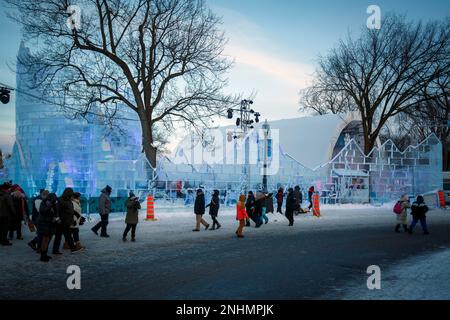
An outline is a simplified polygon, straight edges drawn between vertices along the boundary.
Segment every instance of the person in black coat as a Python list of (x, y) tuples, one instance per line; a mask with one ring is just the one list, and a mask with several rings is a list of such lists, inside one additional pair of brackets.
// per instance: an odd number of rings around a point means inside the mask
[(256, 200), (254, 206), (253, 218), (256, 225), (255, 227), (258, 228), (263, 224), (263, 208), (265, 208), (266, 202), (266, 198), (265, 194), (261, 192), (257, 192), (256, 196)]
[[(32, 216), (32, 221), (35, 226), (37, 226), (40, 206), (42, 202), (43, 201), (48, 197), (49, 193), (47, 190), (42, 189), (41, 188), (40, 193), (37, 197), (33, 199)], [(35, 238), (28, 243), (29, 247), (36, 251), (40, 248), (42, 238), (38, 233)]]
[(203, 216), (205, 213), (205, 197), (203, 191), (204, 190), (198, 189), (197, 192), (197, 196), (195, 200), (194, 208), (194, 212), (196, 216), (196, 228), (192, 230), (195, 232), (199, 232), (200, 230), (200, 224), (202, 224), (205, 228), (205, 230), (208, 230), (210, 226), (203, 218)]
[(74, 243), (72, 235), (71, 228), (74, 222), (74, 209), (72, 201), (73, 195), (74, 197), (74, 192), (72, 188), (66, 188), (61, 196), (58, 200), (58, 212), (60, 220), (57, 225), (54, 242), (53, 249), (53, 255), (63, 254), (59, 251), (61, 244), (62, 236), (64, 236), (65, 241), (68, 245), (72, 253), (73, 252), (79, 251), (83, 248), (77, 248)]
[[(251, 220), (257, 223), (257, 221), (255, 218), (254, 212), (255, 208), (254, 208), (256, 200), (255, 201), (255, 197), (252, 191), (249, 191), (247, 197), (245, 205), (246, 210), (247, 214)], [(246, 226), (248, 227), (250, 226), (250, 222), (248, 219), (246, 222)]]
[(0, 188), (0, 245), (5, 246), (11, 246), (12, 244), (8, 239), (8, 232), (12, 219), (15, 215), (15, 209), (11, 195), (6, 190), (10, 187), (4, 183)]
[(309, 210), (311, 210), (313, 206), (312, 199), (313, 193), (314, 195), (315, 190), (314, 186), (311, 186), (308, 191), (308, 200), (310, 203), (309, 207), (308, 205)]
[(294, 212), (296, 204), (296, 200), (295, 196), (294, 191), (292, 188), (288, 188), (288, 193), (286, 201), (286, 216), (289, 221), (289, 226), (293, 226), (294, 222)]
[(209, 207), (209, 213), (213, 221), (212, 230), (216, 230), (216, 225), (218, 230), (221, 226), (217, 219), (218, 213), (220, 207), (219, 190), (214, 190), (213, 193), (210, 203), (205, 207)]
[(413, 220), (409, 229), (409, 234), (413, 234), (413, 231), (418, 222), (420, 222), (423, 231), (425, 235), (429, 235), (426, 219), (426, 214), (429, 210), (426, 204), (425, 204), (423, 196), (418, 196), (416, 201), (412, 204), (411, 209), (411, 213), (413, 217)]
[(57, 197), (55, 193), (50, 193), (46, 199), (42, 201), (39, 210), (39, 214), (37, 224), (37, 232), (42, 238), (40, 249), (41, 256), (40, 261), (47, 262), (52, 258), (47, 255), (48, 250), (48, 246), (51, 239), (56, 230), (56, 224), (59, 219), (57, 211)]
[(16, 238), (19, 240), (23, 240), (22, 231), (22, 222), (25, 221), (27, 222), (29, 218), (29, 210), (27, 202), (24, 194), (21, 189), (17, 189), (11, 193), (15, 210), (15, 214), (12, 218), (9, 233), (9, 239), (13, 240), (14, 236), (14, 232), (16, 232)]

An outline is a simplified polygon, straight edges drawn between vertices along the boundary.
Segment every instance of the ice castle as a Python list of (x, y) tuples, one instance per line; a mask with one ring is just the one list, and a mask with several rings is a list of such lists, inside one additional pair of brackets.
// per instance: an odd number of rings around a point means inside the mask
[[(67, 117), (60, 111), (59, 107), (35, 97), (41, 97), (42, 93), (37, 89), (30, 89), (30, 75), (26, 74), (24, 66), (19, 63), (23, 59), (18, 59), (17, 70), (16, 121), (16, 132), (12, 158), (7, 161), (8, 177), (22, 186), (29, 196), (43, 188), (59, 194), (67, 187), (71, 187), (83, 194), (89, 196), (98, 195), (101, 189), (107, 184), (112, 185), (114, 195), (127, 195), (128, 190), (132, 189), (127, 170), (130, 166), (134, 168), (135, 160), (139, 158), (141, 149), (141, 133), (138, 121), (126, 120), (121, 121), (120, 125), (121, 131), (117, 132), (110, 130), (96, 119), (95, 115), (90, 116), (89, 122), (84, 119), (71, 119)], [(23, 58), (30, 54), (29, 49), (22, 43), (18, 56)], [(122, 111), (125, 119), (132, 119), (136, 116), (131, 112)]]
[[(235, 200), (240, 192), (247, 189), (258, 190), (262, 188), (263, 149), (264, 141), (259, 134), (261, 124), (248, 136), (250, 149), (255, 156), (255, 161), (247, 165), (242, 162), (244, 139), (229, 139), (230, 130), (233, 137), (236, 133), (232, 127), (220, 128), (222, 135), (209, 145), (194, 135), (188, 135), (170, 155), (159, 155), (157, 168), (153, 173), (142, 153), (142, 139), (140, 126), (134, 113), (124, 108), (123, 117), (132, 120), (121, 120), (120, 131), (112, 131), (99, 122), (94, 115), (88, 120), (74, 120), (66, 117), (53, 104), (32, 97), (40, 97), (42, 92), (29, 88), (30, 77), (24, 73), (24, 68), (18, 62), (17, 69), (16, 124), (16, 140), (11, 158), (6, 161), (8, 178), (21, 185), (30, 196), (42, 188), (61, 194), (65, 187), (72, 187), (86, 196), (97, 196), (102, 188), (107, 184), (113, 187), (113, 196), (126, 196), (131, 189), (142, 195), (153, 193), (156, 199), (165, 199), (172, 202), (187, 200), (196, 188), (203, 187), (209, 192), (214, 189), (219, 189), (224, 198)], [(270, 125), (272, 133), (267, 142), (270, 147), (269, 164), (276, 164), (276, 170), (268, 175), (268, 189), (273, 192), (278, 188), (299, 185), (305, 193), (309, 186), (316, 186), (324, 203), (381, 203), (394, 200), (404, 193), (412, 195), (431, 193), (442, 188), (442, 146), (438, 138), (433, 134), (422, 142), (400, 151), (391, 140), (379, 144), (367, 156), (362, 150), (362, 124), (356, 113), (344, 115), (330, 115), (271, 121)], [(31, 54), (23, 44), (20, 49), (19, 56)]]

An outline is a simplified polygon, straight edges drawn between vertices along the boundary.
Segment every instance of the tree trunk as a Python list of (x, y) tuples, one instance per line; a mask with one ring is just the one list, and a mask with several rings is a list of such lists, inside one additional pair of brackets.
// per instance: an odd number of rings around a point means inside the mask
[(153, 169), (156, 169), (157, 161), (157, 149), (153, 144), (153, 135), (151, 123), (151, 118), (149, 121), (147, 118), (144, 113), (144, 115), (140, 115), (141, 120), (142, 136), (142, 144), (144, 152), (146, 157)]

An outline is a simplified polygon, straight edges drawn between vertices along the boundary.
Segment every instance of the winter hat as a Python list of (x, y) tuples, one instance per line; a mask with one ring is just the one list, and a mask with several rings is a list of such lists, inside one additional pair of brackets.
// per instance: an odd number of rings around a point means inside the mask
[(106, 192), (111, 193), (112, 191), (112, 189), (108, 184), (105, 188)]
[(288, 191), (288, 193), (292, 193), (294, 191), (293, 188), (289, 188)]
[(417, 197), (416, 201), (419, 205), (420, 204), (424, 203), (424, 197), (420, 195), (418, 196)]
[(199, 194), (203, 192), (203, 190), (201, 189), (197, 189), (197, 194)]
[(135, 195), (133, 191), (130, 191), (129, 196), (131, 198), (135, 197)]

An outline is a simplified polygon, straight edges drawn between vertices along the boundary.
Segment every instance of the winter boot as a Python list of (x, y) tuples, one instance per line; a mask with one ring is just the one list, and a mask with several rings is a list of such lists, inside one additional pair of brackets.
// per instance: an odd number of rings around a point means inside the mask
[(0, 245), (5, 246), (12, 246), (12, 243), (7, 240), (0, 243), (2, 244)]
[(398, 233), (400, 233), (400, 226), (398, 223), (395, 228), (395, 232)]
[(131, 241), (133, 242), (137, 242), (136, 241), (135, 237), (132, 237)]
[(219, 224), (218, 223), (217, 230), (221, 228), (221, 225)]
[(67, 242), (64, 242), (63, 249), (65, 250), (69, 250), (70, 248)]
[(49, 262), (51, 258), (51, 257), (47, 255), (47, 251), (41, 251), (41, 254), (40, 261), (45, 262)]
[(81, 245), (81, 244), (79, 241), (75, 243), (75, 247), (80, 249), (84, 249), (85, 247)]
[(127, 240), (126, 236), (125, 238), (124, 236), (122, 239), (123, 242), (126, 242)]

